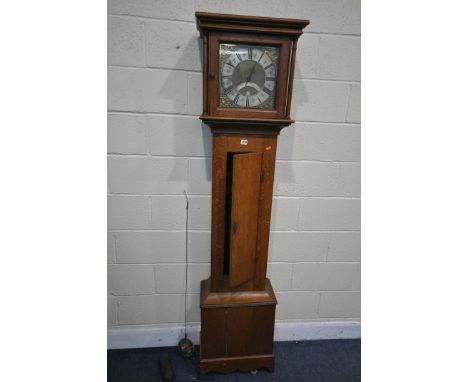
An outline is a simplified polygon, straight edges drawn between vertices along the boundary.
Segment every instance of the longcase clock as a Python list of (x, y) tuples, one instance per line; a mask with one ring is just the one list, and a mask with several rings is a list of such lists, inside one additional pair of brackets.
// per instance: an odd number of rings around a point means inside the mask
[(210, 126), (213, 136), (211, 265), (211, 277), (201, 282), (200, 306), (201, 310), (200, 373), (217, 372), (245, 371), (263, 368), (274, 370), (273, 340), (275, 311), (277, 301), (270, 282), (266, 275), (277, 136), (282, 128), (291, 124), (290, 111), (297, 41), (308, 21), (300, 20), (202, 13), (196, 12), (197, 26), (203, 40), (203, 114), (199, 117)]

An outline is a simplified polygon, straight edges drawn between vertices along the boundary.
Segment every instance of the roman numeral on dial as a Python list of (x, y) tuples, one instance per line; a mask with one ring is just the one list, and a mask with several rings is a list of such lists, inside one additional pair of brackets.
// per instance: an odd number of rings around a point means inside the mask
[(261, 59), (265, 53), (265, 52), (264, 50), (258, 59), (258, 60), (256, 61), (260, 63)]
[(270, 88), (265, 87), (264, 86), (263, 91), (269, 95), (270, 97), (273, 93), (272, 90), (268, 89)]

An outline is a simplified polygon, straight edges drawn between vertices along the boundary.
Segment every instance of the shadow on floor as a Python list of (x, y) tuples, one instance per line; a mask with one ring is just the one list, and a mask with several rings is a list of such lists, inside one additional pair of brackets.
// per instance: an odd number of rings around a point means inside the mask
[(169, 355), (176, 375), (175, 381), (276, 381), (280, 382), (297, 381), (326, 382), (347, 382), (360, 381), (360, 354), (361, 348), (359, 339), (351, 340), (331, 340), (288, 342), (277, 342), (273, 345), (276, 359), (274, 374), (264, 370), (259, 370), (255, 373), (238, 372), (226, 375), (213, 373), (203, 376), (198, 375), (198, 351), (194, 359), (185, 359), (179, 356), (175, 347), (163, 348), (108, 350), (108, 382), (147, 382), (162, 381), (159, 370), (159, 356), (166, 351)]

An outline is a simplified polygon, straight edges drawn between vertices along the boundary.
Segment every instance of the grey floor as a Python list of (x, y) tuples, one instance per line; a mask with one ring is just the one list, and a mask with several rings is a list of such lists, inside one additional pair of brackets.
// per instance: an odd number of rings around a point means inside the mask
[(274, 374), (263, 369), (253, 373), (238, 372), (226, 375), (214, 373), (203, 376), (198, 375), (198, 358), (185, 359), (178, 355), (176, 348), (157, 348), (114, 350), (108, 350), (108, 382), (139, 382), (162, 381), (159, 369), (159, 358), (161, 354), (168, 353), (176, 376), (175, 381), (282, 381), (343, 382), (360, 381), (360, 354), (361, 348), (359, 339), (351, 340), (331, 340), (288, 342), (278, 342), (273, 346), (276, 360)]

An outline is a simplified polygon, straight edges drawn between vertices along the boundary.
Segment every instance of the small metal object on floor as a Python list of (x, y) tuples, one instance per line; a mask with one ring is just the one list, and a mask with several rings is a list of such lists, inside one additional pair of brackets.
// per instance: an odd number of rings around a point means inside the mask
[(162, 353), (159, 359), (160, 371), (162, 379), (165, 382), (173, 382), (175, 377), (175, 374), (171, 363), (170, 358), (168, 353)]
[(179, 341), (178, 346), (178, 350), (181, 355), (186, 358), (191, 358), (194, 354), (194, 346), (192, 342), (186, 337), (185, 337)]

